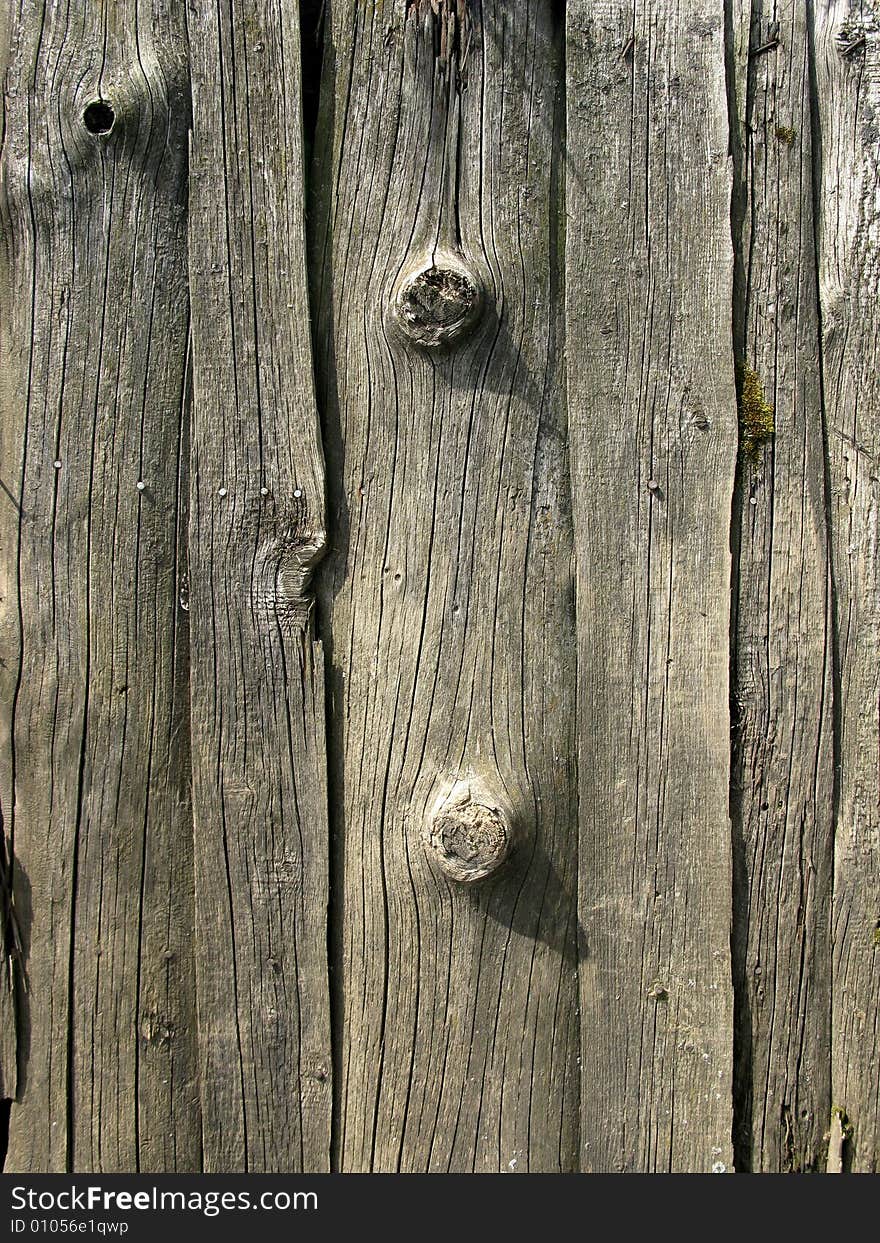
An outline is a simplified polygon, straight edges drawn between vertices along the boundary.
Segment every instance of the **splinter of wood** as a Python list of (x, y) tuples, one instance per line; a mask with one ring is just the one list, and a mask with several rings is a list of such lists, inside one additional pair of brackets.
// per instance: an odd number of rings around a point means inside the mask
[(468, 885), (494, 875), (510, 855), (513, 844), (513, 834), (510, 819), (490, 796), (470, 782), (463, 781), (455, 784), (450, 792), (436, 804), (432, 815), (423, 828), (422, 837), (428, 855), (448, 879)]
[(839, 48), (841, 57), (848, 57), (865, 45), (866, 39), (864, 34), (860, 34), (844, 45)]
[(763, 44), (749, 51), (750, 58), (759, 56), (772, 50), (779, 46), (780, 40), (777, 38), (773, 38)]
[(844, 1173), (844, 1150), (850, 1129), (848, 1123), (845, 1111), (838, 1106), (834, 1106), (832, 1110), (831, 1126), (828, 1135), (828, 1151), (826, 1167), (826, 1174)]
[(480, 317), (483, 305), (482, 284), (477, 274), (461, 257), (448, 252), (434, 254), (418, 264), (405, 268), (391, 299), (390, 315), (400, 332), (413, 343), (432, 350), (439, 350), (456, 344), (473, 329)]

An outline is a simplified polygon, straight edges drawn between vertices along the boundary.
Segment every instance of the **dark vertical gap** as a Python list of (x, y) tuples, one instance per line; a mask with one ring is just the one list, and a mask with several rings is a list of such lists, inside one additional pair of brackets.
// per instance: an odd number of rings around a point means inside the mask
[(5, 1167), (5, 1161), (8, 1149), (9, 1129), (12, 1100), (8, 1098), (0, 1100), (0, 1173)]
[[(820, 281), (820, 260), (819, 229), (821, 202), (822, 145), (819, 113), (815, 39), (815, 0), (806, 0), (807, 56), (810, 110), (810, 145), (815, 292), (818, 333), (817, 350), (820, 406), (823, 452), (823, 475), (828, 593), (829, 597), (828, 620), (830, 630), (832, 698), (831, 709), (833, 767), (832, 784), (832, 810), (829, 848), (831, 859), (829, 909), (829, 941), (831, 948), (830, 978), (828, 982), (829, 1036), (833, 1034), (834, 1012), (834, 970), (831, 931), (833, 924), (836, 832), (839, 819), (841, 752), (841, 711), (842, 697), (837, 595), (834, 571), (832, 529), (832, 494), (826, 400), (823, 316)], [(843, 1143), (844, 1172), (848, 1172), (852, 1162), (852, 1143)], [(829, 1091), (833, 1099), (832, 1059), (833, 1039), (829, 1043)], [(831, 1115), (832, 1099), (828, 1100), (828, 1120)]]
[(342, 969), (342, 928), (344, 880), (344, 787), (341, 679), (334, 662), (334, 650), (330, 616), (338, 579), (337, 570), (347, 556), (348, 514), (343, 485), (343, 447), (332, 366), (333, 346), (332, 303), (324, 304), (332, 295), (332, 159), (335, 106), (334, 57), (324, 49), (331, 21), (330, 0), (300, 0), (300, 25), (303, 120), (304, 178), (306, 194), (305, 232), (314, 386), (324, 455), (327, 550), (313, 578), (316, 602), (315, 632), (324, 650), (325, 732), (329, 838), (328, 845), (329, 886), (327, 916), (327, 947), (331, 1038), (332, 1094), (329, 1165), (335, 1173), (341, 1165), (343, 988)]
[[(177, 473), (175, 575), (178, 610), (175, 615), (173, 651), (176, 664), (179, 659), (182, 732), (188, 754), (184, 771), (189, 785), (184, 793), (189, 805), (191, 833), (190, 840), (189, 916), (192, 933), (192, 1018), (195, 1035), (191, 1049), (198, 1087), (196, 1098), (199, 1117), (198, 1172), (204, 1173), (204, 1119), (198, 1003), (195, 830), (193, 796), (192, 693), (192, 665), (189, 618), (190, 596), (189, 558), (189, 532), (194, 466), (192, 459), (192, 439), (194, 416), (193, 352), (194, 344), (190, 282), (189, 220), (193, 136), (192, 49), (187, 5), (183, 5), (183, 22), (187, 70), (186, 101), (188, 127), (184, 157), (184, 188), (187, 219), (184, 240), (188, 298), (186, 350), (180, 400), (180, 432)], [(177, 675), (175, 670), (174, 688), (177, 695)]]
[[(187, 888), (188, 906), (186, 919), (192, 935), (191, 954), (187, 966), (192, 989), (189, 1012), (195, 1037), (189, 1048), (199, 1085), (196, 1099), (199, 1118), (198, 1172), (204, 1172), (203, 1117), (199, 1046), (195, 890), (195, 831), (192, 793), (193, 779), (192, 718), (192, 672), (189, 619), (189, 599), (190, 593), (188, 557), (191, 492), (191, 455), (193, 408), (193, 329), (191, 306), (188, 310), (186, 349), (180, 401), (180, 422), (177, 464), (175, 578), (177, 593), (172, 645), (173, 657), (173, 719), (181, 725), (181, 747), (186, 752), (180, 767), (180, 780), (187, 783), (178, 796), (188, 804), (190, 828)], [(188, 202), (189, 175), (191, 151), (187, 142), (185, 161), (185, 181)], [(184, 252), (188, 270), (189, 252), (187, 247)]]
[[(752, 1134), (753, 1068), (752, 1019), (746, 978), (749, 919), (749, 879), (743, 830), (739, 735), (740, 730), (738, 644), (741, 538), (744, 494), (743, 456), (738, 454), (731, 510), (731, 546), (730, 695), (731, 749), (729, 809), (732, 839), (732, 890), (731, 957), (733, 997), (733, 1059), (732, 1144), (735, 1171), (752, 1172)], [(736, 385), (737, 410), (741, 401), (742, 369), (745, 356), (748, 279), (743, 251), (743, 233), (749, 203), (745, 167), (746, 154), (739, 122), (733, 5), (736, 0), (724, 0), (725, 66), (732, 168), (731, 231), (733, 255), (732, 344)], [(752, 75), (747, 68), (743, 114), (746, 119), (750, 116)], [(756, 18), (753, 9), (750, 25), (750, 45), (756, 40)]]
[[(82, 734), (78, 762), (76, 818), (72, 854), (71, 877), (70, 923), (67, 948), (68, 966), (67, 972), (66, 1101), (66, 1150), (65, 1173), (75, 1173), (74, 1135), (75, 1115), (74, 1103), (75, 1089), (74, 1056), (75, 1052), (74, 1009), (76, 952), (76, 921), (85, 780), (87, 755), (89, 709), (89, 660), (91, 639), (87, 625), (86, 638), (87, 645), (85, 689), (82, 718)], [(86, 561), (86, 581), (90, 581), (90, 550), (91, 532), (87, 526), (88, 551)], [(92, 492), (90, 479), (88, 503), (88, 511), (92, 513)], [(87, 595), (87, 611), (91, 607)], [(92, 456), (92, 472), (95, 465)]]
[[(0, 804), (0, 990), (5, 990), (6, 997), (2, 1004), (10, 1009), (16, 1039), (14, 1060), (11, 1066), (0, 1065), (0, 1079), (4, 1091), (15, 1092), (22, 1040), (19, 1032), (21, 987), (22, 945), (13, 897), (13, 852), (7, 837), (2, 808)], [(4, 1169), (8, 1147), (10, 1118), (12, 1101), (11, 1097), (0, 1097), (0, 1172)]]
[(188, 5), (183, 5), (183, 20), (186, 43), (188, 130), (185, 155), (185, 183), (187, 222), (184, 251), (187, 265), (188, 327), (182, 391), (177, 494), (177, 545), (175, 553), (175, 571), (179, 611), (175, 628), (174, 656), (180, 653), (182, 692), (181, 713), (185, 727), (183, 732), (188, 752), (186, 796), (189, 804), (191, 828), (190, 849), (190, 910), (193, 950), (191, 963), (193, 992), (192, 1011), (195, 1039), (192, 1050), (198, 1083), (197, 1102), (199, 1116), (198, 1157), (198, 1173), (205, 1173), (204, 1117), (198, 1006), (196, 858), (193, 794), (192, 669), (189, 616), (190, 596), (189, 549), (194, 470), (192, 455), (194, 412), (193, 352), (194, 342), (190, 285), (189, 218), (193, 140), (192, 48), (188, 20)]
[(299, 0), (300, 16), (301, 74), (304, 150), (303, 170), (308, 191), (314, 153), (319, 108), (325, 8), (327, 0)]
[[(565, 501), (568, 517), (569, 552), (574, 552), (574, 538), (566, 360), (566, 222), (567, 114), (566, 0), (550, 0), (558, 71), (558, 92), (553, 111), (553, 148), (550, 171), (550, 305), (559, 308), (552, 322), (551, 350), (556, 361), (553, 376), (557, 382), (564, 474), (567, 490)], [(560, 1145), (560, 1169), (565, 1172), (579, 1172), (582, 1165), (582, 1099), (580, 1005), (580, 967), (581, 955), (579, 914), (580, 898), (580, 835), (576, 832), (574, 842), (574, 893), (569, 912), (569, 922), (565, 932), (565, 957), (576, 965), (576, 990), (572, 1056), (575, 1060), (572, 1077), (574, 1096), (571, 1150), (566, 1152), (561, 1145), (567, 1140), (568, 1106), (563, 1105)], [(575, 691), (573, 703), (574, 719), (573, 738), (575, 751), (574, 812), (578, 812), (580, 771), (577, 759), (579, 738), (578, 719), (578, 643), (576, 595), (573, 591), (571, 602), (571, 622), (573, 630), (570, 640)]]

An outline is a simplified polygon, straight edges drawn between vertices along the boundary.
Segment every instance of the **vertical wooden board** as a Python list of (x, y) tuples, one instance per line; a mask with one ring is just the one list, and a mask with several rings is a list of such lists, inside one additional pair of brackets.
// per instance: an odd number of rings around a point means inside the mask
[(732, 806), (735, 857), (734, 977), (737, 994), (736, 1082), (737, 1168), (765, 1172), (816, 1170), (823, 1165), (830, 1106), (830, 907), (833, 847), (833, 723), (831, 601), (819, 360), (818, 291), (813, 210), (811, 93), (806, 7), (798, 0), (775, 4), (772, 23), (747, 2), (734, 5), (732, 34), (736, 183), (733, 214), (738, 278), (735, 299), (735, 344), (740, 373), (740, 472), (734, 514), (733, 720), (734, 758)]
[[(573, 615), (563, 404), (560, 384), (557, 183), (560, 151), (561, 25), (545, 0), (512, 5), (485, 0), (401, 0), (393, 4), (329, 4), (314, 253), (317, 326), (333, 540), (318, 599), (332, 639), (333, 789), (340, 895), (333, 905), (338, 1036), (337, 1165), (346, 1171), (569, 1171), (577, 1166), (577, 1083)], [(452, 874), (497, 862), (506, 833), (518, 838), (506, 864), (474, 884)]]
[(582, 1163), (588, 1171), (720, 1171), (731, 1168), (732, 1018), (730, 951), (731, 883), (728, 686), (731, 505), (736, 454), (736, 407), (731, 342), (730, 170), (721, 0), (692, 0), (674, 5), (569, 1), (567, 8), (566, 347), (577, 569), (580, 849), (579, 912), (586, 947), (581, 967)]
[[(18, 511), (6, 493), (7, 486), (5, 468), (0, 468), (0, 647), (0, 720), (0, 867), (0, 1056), (0, 1099), (5, 1109), (17, 1092), (17, 1021), (20, 962), (12, 886), (11, 832), (3, 813), (4, 806), (11, 808), (10, 775), (8, 761), (8, 719), (5, 705), (12, 686), (11, 667), (19, 658), (19, 619), (8, 603), (9, 593), (14, 590), (8, 551), (13, 545), (18, 525)], [(10, 33), (12, 14), (4, 7), (0, 12), (0, 81), (6, 86), (11, 47)], [(9, 288), (8, 267), (2, 266), (0, 273), (0, 312), (5, 316), (2, 288)], [(7, 102), (4, 90), (0, 90), (0, 128), (5, 134)], [(0, 399), (4, 422), (10, 422), (3, 385), (3, 373), (0, 369)], [(8, 249), (0, 247), (3, 265), (8, 264)], [(0, 430), (0, 448), (5, 452), (8, 442)], [(0, 349), (2, 345), (2, 317), (0, 317)], [(0, 204), (3, 198), (2, 182), (0, 182)], [(0, 213), (0, 223), (8, 218)], [(14, 426), (20, 432), (20, 423)]]
[(292, 0), (249, 0), (245, 5), (199, 0), (188, 7), (193, 85), (190, 260), (194, 353), (193, 484), (191, 504), (189, 585), (193, 644), (192, 683), (198, 1001), (206, 1171), (323, 1171), (329, 1163), (331, 1091), (327, 960), (328, 842), (322, 651), (312, 636), (311, 572), (325, 545), (323, 464), (313, 387), (305, 265), (298, 11)]
[(12, 1112), (8, 1167), (21, 1171), (191, 1169), (198, 1165), (199, 1122), (195, 1074), (191, 826), (188, 791), (186, 626), (177, 604), (178, 529), (186, 339), (186, 47), (182, 14), (147, 0), (73, 9), (22, 0), (11, 20), (2, 200), (4, 260), (2, 332), (3, 542), (3, 805), (14, 858), (14, 883), (27, 986), (20, 994), (18, 1098)]
[(821, 143), (819, 257), (824, 406), (831, 495), (832, 558), (838, 666), (838, 808), (834, 853), (832, 1021), (832, 1104), (845, 1111), (854, 1130), (844, 1152), (845, 1166), (859, 1173), (880, 1170), (880, 801), (878, 797), (878, 751), (880, 747), (880, 404), (880, 334), (877, 329), (880, 276), (880, 6), (874, 1), (850, 4), (845, 0), (818, 0), (813, 8), (817, 107)]

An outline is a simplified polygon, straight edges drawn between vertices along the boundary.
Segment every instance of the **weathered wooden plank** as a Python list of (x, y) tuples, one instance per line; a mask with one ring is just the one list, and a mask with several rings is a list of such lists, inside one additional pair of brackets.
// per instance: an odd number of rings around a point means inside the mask
[[(1, 1108), (7, 1111), (17, 1089), (17, 990), (22, 985), (17, 975), (21, 970), (19, 936), (16, 927), (12, 890), (11, 825), (7, 824), (3, 809), (11, 807), (10, 773), (5, 758), (10, 743), (6, 709), (0, 712), (0, 889), (0, 954), (0, 1092)], [(0, 701), (7, 702), (12, 690), (11, 671), (19, 659), (20, 631), (19, 618), (7, 601), (15, 585), (10, 582), (10, 549), (15, 546), (19, 515), (6, 494), (6, 466), (0, 468), (0, 599)], [(9, 9), (0, 9), (0, 81), (5, 83), (10, 54), (10, 30), (12, 15)], [(1, 449), (20, 432), (20, 419), (12, 424), (4, 390), (0, 388), (1, 410), (7, 427), (6, 439), (0, 439)], [(6, 133), (6, 95), (0, 90), (0, 132)], [(1, 267), (0, 274), (7, 289), (6, 267)], [(5, 312), (0, 291), (0, 311)], [(0, 344), (2, 340), (2, 318), (0, 318)], [(0, 386), (4, 382), (0, 368)]]
[(730, 955), (731, 857), (728, 811), (730, 522), (737, 435), (731, 336), (730, 170), (721, 0), (690, 0), (675, 6), (570, 0), (567, 6), (566, 347), (577, 568), (580, 850), (579, 913), (587, 950), (580, 970), (583, 1079), (582, 1158), (585, 1170), (694, 1171), (730, 1169), (732, 1008)]
[[(333, 544), (318, 598), (332, 638), (334, 793), (341, 893), (334, 903), (338, 1032), (338, 1167), (344, 1170), (565, 1170), (577, 1167), (574, 678), (569, 509), (559, 365), (558, 207), (560, 138), (561, 24), (544, 0), (511, 5), (483, 0), (399, 0), (396, 4), (329, 4), (327, 69), (320, 118), (315, 287)], [(518, 838), (506, 866), (475, 884), (456, 878), (497, 864), (508, 831)]]
[(298, 11), (292, 0), (254, 0), (236, 4), (199, 0), (188, 7), (193, 80), (190, 257), (194, 360), (190, 574), (198, 996), (206, 1170), (325, 1170), (329, 1160), (331, 1092), (327, 954), (328, 848), (322, 647), (313, 640), (308, 578), (325, 545), (323, 463), (313, 386), (305, 264)]
[(833, 1104), (847, 1114), (853, 1129), (843, 1157), (845, 1166), (860, 1173), (880, 1169), (880, 799), (878, 795), (880, 668), (880, 332), (877, 325), (880, 282), (880, 9), (876, 3), (823, 0), (814, 6), (817, 107), (821, 141), (819, 259), (824, 411), (831, 498), (832, 558), (837, 649), (838, 781), (832, 916), (833, 943), (831, 1084)]
[(3, 805), (14, 853), (14, 884), (29, 986), (20, 998), (18, 1103), (13, 1107), (8, 1168), (24, 1171), (190, 1169), (198, 1163), (199, 1127), (195, 1074), (192, 939), (192, 871), (186, 728), (187, 644), (176, 589), (184, 366), (186, 350), (186, 49), (182, 10), (146, 0), (65, 8), (23, 0), (12, 16), (3, 169), (2, 391), (3, 543), (9, 581), (3, 591)]
[(740, 371), (740, 474), (734, 511), (733, 676), (734, 763), (731, 801), (735, 848), (734, 977), (737, 994), (736, 1088), (737, 1168), (765, 1172), (816, 1170), (824, 1166), (830, 1105), (830, 907), (833, 849), (833, 662), (823, 428), (820, 390), (818, 301), (813, 204), (811, 95), (806, 7), (798, 0), (775, 4), (772, 22), (758, 16), (750, 2), (733, 6), (736, 188), (733, 215), (738, 277), (735, 298), (735, 348)]

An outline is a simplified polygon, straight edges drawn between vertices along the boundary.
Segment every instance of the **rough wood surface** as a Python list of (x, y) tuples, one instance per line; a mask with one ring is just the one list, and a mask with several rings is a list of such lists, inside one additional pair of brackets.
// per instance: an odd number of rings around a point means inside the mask
[(878, 753), (880, 749), (880, 413), (880, 140), (880, 6), (874, 1), (821, 0), (814, 6), (816, 82), (821, 149), (819, 253), (824, 407), (831, 495), (831, 524), (838, 676), (838, 801), (834, 857), (831, 1094), (835, 1108), (845, 1111), (852, 1129), (845, 1151), (846, 1164), (856, 1173), (880, 1170), (880, 799), (878, 795)]
[[(742, 426), (739, 485), (734, 511), (734, 618), (732, 631), (734, 759), (731, 799), (735, 858), (734, 969), (738, 1003), (736, 1052), (737, 1168), (765, 1172), (816, 1170), (823, 1166), (830, 1104), (830, 909), (833, 843), (833, 661), (814, 217), (812, 95), (806, 6), (798, 0), (775, 4), (770, 22), (753, 3), (735, 4), (732, 53), (736, 187), (733, 216), (737, 264), (735, 326)], [(776, 433), (760, 443), (761, 399), (771, 408)]]
[(188, 6), (193, 95), (190, 219), (190, 262), (194, 363), (189, 589), (192, 636), (192, 729), (196, 875), (196, 936), (205, 1169), (211, 1171), (323, 1170), (329, 1162), (331, 1091), (327, 961), (328, 843), (322, 647), (313, 640), (309, 578), (325, 544), (323, 462), (314, 396), (306, 288), (298, 11), (295, 3), (254, 0), (237, 4), (198, 0)]
[[(0, 1118), (13, 1095), (7, 1171), (645, 1171), (880, 1170), (880, 379), (880, 0), (566, 0), (122, 0), (70, 5), (21, 0), (0, 9), (0, 1069)], [(310, 132), (322, 39), (325, 52), (317, 131)]]
[(580, 847), (579, 912), (586, 949), (580, 971), (583, 1075), (582, 1160), (586, 1170), (706, 1171), (731, 1167), (731, 1044), (729, 744), (728, 685), (731, 506), (737, 441), (731, 334), (730, 170), (721, 0), (647, 7), (635, 19), (629, 2), (567, 4), (566, 349), (577, 569)]
[[(409, 0), (378, 4), (327, 4), (329, 49), (317, 144), (320, 163), (315, 250), (316, 327), (331, 497), (332, 546), (319, 591), (322, 625), (331, 637), (333, 795), (338, 893), (332, 908), (338, 1057), (336, 1162), (341, 1170), (565, 1171), (577, 1168), (574, 671), (569, 509), (559, 368), (558, 184), (560, 151), (561, 23), (545, 0), (519, 3)], [(462, 883), (463, 859), (492, 871), (482, 882)], [(497, 834), (517, 838), (508, 861), (498, 868)]]
[[(192, 941), (192, 873), (186, 709), (187, 640), (176, 599), (179, 495), (185, 471), (181, 418), (187, 336), (185, 155), (188, 114), (183, 13), (158, 0), (64, 7), (22, 0), (9, 20), (2, 206), (2, 530), (6, 575), (2, 590), (2, 806), (11, 850), (27, 987), (19, 992), (18, 1100), (12, 1111), (8, 1168), (20, 1171), (190, 1169), (198, 1163), (199, 1123), (195, 1070)], [(102, 98), (112, 107), (89, 120), (88, 107)]]

